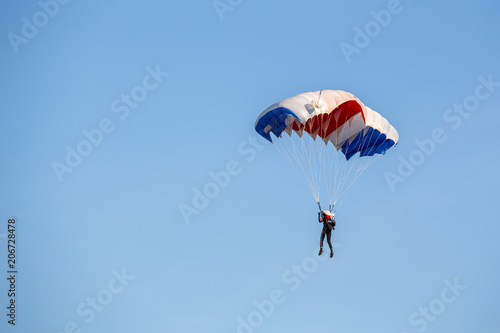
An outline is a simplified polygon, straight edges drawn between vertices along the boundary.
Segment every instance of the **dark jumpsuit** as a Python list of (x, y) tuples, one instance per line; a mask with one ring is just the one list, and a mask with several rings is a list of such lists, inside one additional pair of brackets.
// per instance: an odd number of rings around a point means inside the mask
[(331, 232), (335, 227), (335, 219), (331, 220), (326, 216), (324, 214), (320, 213), (318, 217), (320, 224), (321, 222), (323, 223), (323, 227), (320, 239), (320, 247), (323, 248), (323, 242), (326, 235), (327, 237), (327, 241), (331, 251), (333, 249), (331, 241)]

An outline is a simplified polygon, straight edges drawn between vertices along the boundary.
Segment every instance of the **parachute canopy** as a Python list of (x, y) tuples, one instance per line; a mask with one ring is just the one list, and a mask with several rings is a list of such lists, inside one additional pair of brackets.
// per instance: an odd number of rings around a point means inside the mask
[[(357, 178), (373, 161), (370, 157), (379, 156), (398, 143), (399, 137), (398, 133), (392, 125), (378, 113), (367, 107), (351, 93), (339, 90), (323, 90), (303, 93), (283, 100), (268, 107), (256, 120), (255, 129), (262, 136), (274, 144), (271, 133), (276, 137), (279, 144), (275, 145), (304, 178), (304, 180), (319, 203), (321, 184), (327, 182), (329, 193), (330, 205), (335, 204)], [(357, 161), (361, 159), (363, 163), (350, 163), (351, 159)], [(283, 137), (283, 131), (288, 135), (288, 139)], [(350, 172), (354, 179), (348, 180)], [(342, 154), (342, 161), (338, 154)], [(309, 134), (304, 137), (304, 132)]]
[(300, 94), (283, 100), (267, 108), (258, 118), (255, 125), (256, 131), (272, 143), (270, 132), (279, 138), (284, 131), (290, 135), (292, 130), (302, 137), (304, 131), (311, 135), (315, 140), (318, 135), (327, 144), (330, 140), (337, 150), (341, 150), (348, 160), (359, 151), (362, 156), (372, 156), (376, 154), (383, 154), (398, 142), (399, 137), (397, 131), (379, 114), (366, 106), (352, 94), (341, 90), (324, 90), (320, 91)]

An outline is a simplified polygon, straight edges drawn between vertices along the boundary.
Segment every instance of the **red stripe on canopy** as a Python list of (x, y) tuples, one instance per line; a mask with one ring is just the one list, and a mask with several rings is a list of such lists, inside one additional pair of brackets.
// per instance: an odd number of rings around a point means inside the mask
[(366, 121), (361, 104), (354, 100), (350, 100), (341, 104), (330, 112), (316, 115), (307, 120), (305, 124), (301, 124), (296, 120), (291, 128), (295, 131), (305, 130), (308, 133), (313, 135), (316, 134), (322, 138), (326, 138), (338, 128), (347, 122), (351, 118), (360, 112), (364, 122)]

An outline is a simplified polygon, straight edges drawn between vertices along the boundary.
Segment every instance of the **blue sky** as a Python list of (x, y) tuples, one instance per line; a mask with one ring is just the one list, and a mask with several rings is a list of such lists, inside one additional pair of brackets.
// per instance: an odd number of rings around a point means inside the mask
[[(415, 1), (202, 1), (40, 1), (1, 4), (1, 128), (0, 227), (2, 332), (247, 332), (499, 332), (500, 280), (497, 204), (499, 184), (496, 136), (500, 105), (498, 2)], [(351, 189), (337, 214), (337, 228), (333, 235), (335, 259), (316, 256), (321, 225), (316, 222), (317, 204), (289, 165), (271, 145), (260, 143), (253, 128), (256, 117), (269, 105), (295, 94), (323, 89), (348, 90), (389, 120), (399, 132), (400, 143), (368, 169)], [(7, 323), (7, 219), (17, 220), (16, 328)], [(231, 172), (229, 179), (214, 187), (213, 175), (225, 170)], [(212, 185), (212, 197), (197, 203), (197, 191), (203, 191)], [(190, 206), (195, 214), (182, 215), (182, 207)], [(357, 51), (346, 54), (341, 45), (348, 45)], [(416, 142), (427, 142), (427, 153)]]

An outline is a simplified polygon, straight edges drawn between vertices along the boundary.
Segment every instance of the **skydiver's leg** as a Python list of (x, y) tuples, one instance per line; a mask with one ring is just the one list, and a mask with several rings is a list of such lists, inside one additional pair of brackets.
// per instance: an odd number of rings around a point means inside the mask
[(332, 233), (331, 231), (327, 233), (327, 241), (331, 251), (332, 249), (333, 251), (333, 247), (331, 241), (331, 237)]
[(320, 237), (320, 250), (318, 255), (320, 255), (324, 252), (323, 249), (323, 243), (325, 235), (325, 231), (323, 229)]
[(333, 247), (331, 241), (331, 236), (332, 232), (331, 231), (327, 233), (327, 241), (331, 251), (330, 256), (330, 258), (332, 258), (334, 254)]

